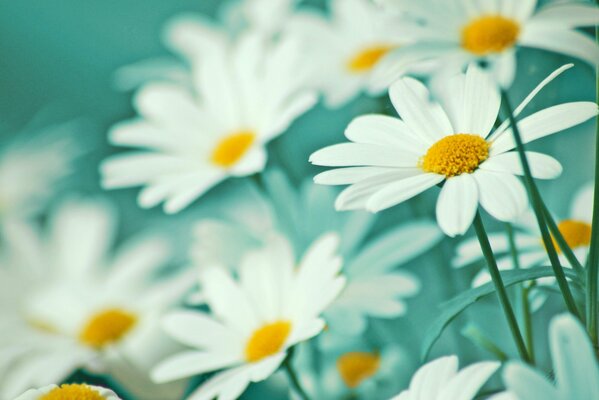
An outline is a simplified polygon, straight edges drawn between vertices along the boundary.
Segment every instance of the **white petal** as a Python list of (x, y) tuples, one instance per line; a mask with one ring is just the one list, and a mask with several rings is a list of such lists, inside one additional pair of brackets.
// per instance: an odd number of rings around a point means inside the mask
[(499, 362), (479, 362), (468, 367), (459, 372), (437, 395), (438, 400), (446, 399), (459, 400), (472, 400), (481, 388), (501, 365)]
[(539, 27), (533, 26), (527, 27), (522, 34), (519, 41), (522, 46), (542, 49), (559, 53), (578, 58), (594, 66), (599, 62), (599, 46), (587, 35), (573, 30), (557, 29), (552, 26), (548, 27), (544, 25)]
[(193, 376), (199, 374), (216, 370), (232, 365), (240, 360), (237, 355), (201, 352), (197, 351), (187, 351), (173, 356), (162, 362), (152, 370), (151, 375), (152, 380), (157, 383), (162, 383)]
[(458, 360), (456, 356), (448, 356), (437, 359), (426, 364), (416, 372), (410, 383), (409, 390), (412, 399), (436, 399), (441, 388), (455, 376), (458, 370)]
[(595, 183), (591, 182), (578, 191), (575, 196), (571, 206), (570, 213), (571, 218), (589, 223), (591, 223), (593, 214), (594, 184)]
[(590, 5), (580, 4), (561, 4), (557, 5), (544, 7), (533, 16), (528, 24), (542, 24), (548, 27), (554, 28), (557, 26), (571, 28), (589, 26), (593, 26), (599, 24), (599, 8)]
[(235, 353), (237, 347), (244, 339), (205, 313), (188, 310), (180, 310), (171, 312), (164, 317), (162, 321), (162, 327), (173, 338), (186, 345), (206, 350), (217, 350), (225, 352)]
[(400, 180), (389, 184), (385, 187), (373, 194), (366, 203), (366, 209), (372, 212), (377, 212), (396, 205), (413, 197), (434, 186), (443, 181), (445, 177), (440, 175), (429, 173), (423, 173), (418, 175)]
[(198, 120), (200, 111), (195, 104), (190, 92), (183, 88), (173, 84), (163, 83), (153, 83), (145, 86), (139, 91), (135, 98), (135, 104), (139, 113), (160, 126), (174, 126), (183, 129), (200, 125), (202, 121)]
[[(532, 177), (539, 179), (554, 179), (560, 176), (563, 170), (561, 164), (555, 159), (545, 154), (527, 151), (526, 156), (531, 169)], [(513, 174), (523, 176), (524, 174), (518, 153), (514, 151), (497, 155), (490, 158), (480, 165), (479, 169), (487, 171)]]
[(454, 237), (458, 235), (463, 235), (471, 225), (477, 210), (479, 197), (477, 185), (471, 174), (461, 174), (461, 175), (447, 179), (442, 189), (437, 201), (436, 212), (437, 220), (441, 229), (450, 237)]
[(323, 185), (351, 185), (367, 179), (394, 171), (396, 169), (389, 167), (348, 167), (344, 168), (341, 168), (329, 170), (321, 173), (314, 177), (314, 182)]
[(468, 68), (464, 85), (463, 106), (462, 115), (464, 119), (460, 132), (474, 134), (484, 137), (488, 135), (496, 121), (500, 106), (500, 95), (496, 85), (489, 75), (481, 69), (475, 64), (471, 64)]
[(391, 167), (415, 167), (418, 163), (418, 159), (419, 155), (411, 152), (405, 148), (394, 147), (369, 144), (347, 143), (343, 143), (326, 147), (312, 154), (309, 161), (316, 165), (340, 167), (347, 166), (368, 166)]
[(525, 188), (518, 178), (512, 175), (501, 173), (483, 171), (479, 169), (473, 175), (476, 180), (479, 190), (479, 196), (482, 207), (493, 217), (501, 221), (513, 221), (525, 211), (528, 205), (528, 200)]
[(505, 368), (503, 374), (503, 379), (509, 391), (514, 393), (519, 400), (560, 400), (561, 398), (558, 394), (557, 390), (548, 382), (544, 376), (529, 367), (519, 363), (511, 362)]

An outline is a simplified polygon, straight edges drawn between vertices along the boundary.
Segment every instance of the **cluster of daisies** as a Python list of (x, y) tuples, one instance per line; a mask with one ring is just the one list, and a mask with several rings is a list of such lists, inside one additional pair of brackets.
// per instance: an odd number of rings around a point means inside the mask
[[(579, 125), (590, 130), (599, 110), (595, 101), (565, 102), (541, 109), (533, 106), (548, 85), (575, 66), (568, 63), (532, 84), (533, 90), (512, 108), (512, 85), (522, 68), (518, 57), (530, 47), (565, 55), (581, 70), (599, 65), (599, 45), (581, 29), (599, 24), (599, 7), (571, 0), (542, 6), (533, 0), (330, 0), (320, 9), (295, 0), (242, 0), (223, 3), (218, 20), (198, 15), (179, 16), (165, 27), (165, 43), (179, 58), (171, 62), (150, 60), (123, 67), (115, 74), (118, 87), (132, 91), (136, 117), (111, 127), (108, 142), (125, 149), (102, 161), (99, 167), (103, 189), (141, 187), (136, 204), (143, 209), (161, 205), (166, 216), (140, 233), (130, 234), (117, 206), (107, 196), (57, 195), (87, 149), (75, 139), (74, 126), (62, 125), (13, 141), (0, 156), (0, 400), (205, 400), (281, 396), (294, 399), (497, 400), (586, 400), (599, 398), (598, 323), (599, 216), (594, 213), (594, 183), (588, 183), (572, 196), (571, 212), (562, 219), (548, 209), (536, 181), (559, 178), (564, 167), (548, 154), (526, 150), (529, 143)], [(464, 338), (458, 338), (439, 359), (414, 358), (411, 347), (424, 345), (425, 356), (441, 332), (469, 305), (491, 294), (498, 297), (492, 308), (506, 329), (500, 339), (474, 328), (463, 334), (480, 350), (478, 359), (459, 359)], [(305, 150), (302, 137), (312, 134), (294, 122), (318, 107), (323, 121), (337, 118), (336, 110), (365, 95), (375, 99), (380, 112), (356, 116), (345, 128), (346, 142)], [(447, 287), (465, 270), (472, 271), (459, 296), (443, 304), (417, 272), (431, 262)], [(407, 306), (421, 293), (438, 315), (436, 337), (414, 322)], [(199, 207), (211, 201), (211, 212), (183, 223), (174, 215)], [(312, 175), (303, 180), (286, 159), (300, 157)], [(438, 192), (434, 212), (421, 205), (423, 192)], [(293, 135), (300, 144), (285, 152), (278, 137)], [(410, 329), (389, 329), (397, 319), (407, 321)], [(544, 341), (549, 343), (552, 365), (542, 349)], [(552, 312), (537, 312), (553, 300)], [(477, 236), (461, 239), (472, 227)]]

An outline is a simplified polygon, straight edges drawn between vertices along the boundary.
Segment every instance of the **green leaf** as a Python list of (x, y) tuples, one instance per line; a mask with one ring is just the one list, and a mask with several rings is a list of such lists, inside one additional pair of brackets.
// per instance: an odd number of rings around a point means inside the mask
[[(438, 339), (444, 330), (460, 313), (480, 299), (495, 292), (495, 288), (492, 282), (480, 286), (462, 293), (441, 305), (441, 311), (439, 315), (433, 322), (426, 333), (423, 342), (421, 354), (422, 360), (426, 360), (432, 347)], [(534, 267), (536, 268), (502, 271), (501, 274), (506, 287), (522, 282), (540, 278), (553, 276), (553, 270), (549, 267)], [(567, 277), (576, 281), (577, 277), (575, 272), (568, 268), (563, 268)]]

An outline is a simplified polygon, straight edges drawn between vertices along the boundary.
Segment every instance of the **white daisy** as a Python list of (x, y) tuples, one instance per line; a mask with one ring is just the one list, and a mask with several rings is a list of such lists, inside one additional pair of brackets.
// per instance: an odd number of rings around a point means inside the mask
[(240, 31), (244, 29), (258, 31), (264, 34), (273, 36), (282, 32), (293, 15), (296, 6), (302, 0), (240, 0), (230, 6), (225, 8), (224, 21), (227, 27), (234, 31)]
[(231, 176), (247, 176), (263, 170), (267, 159), (266, 144), (287, 129), (294, 119), (312, 107), (316, 100), (316, 94), (306, 86), (310, 73), (304, 68), (298, 42), (290, 37), (283, 37), (274, 45), (258, 35), (246, 34), (233, 46), (216, 46), (210, 55), (199, 60), (193, 65), (194, 89), (170, 83), (151, 83), (142, 88), (136, 96), (135, 105), (142, 118), (120, 124), (111, 131), (110, 140), (114, 145), (141, 148), (137, 151), (114, 156), (102, 163), (103, 185), (107, 188), (119, 188), (144, 185), (138, 200), (141, 207), (152, 207), (164, 201), (164, 210), (169, 213), (178, 212), (219, 182)]
[(82, 384), (64, 384), (59, 387), (59, 386), (53, 384), (39, 389), (31, 389), (16, 398), (15, 400), (56, 400), (75, 399), (98, 400), (122, 400), (111, 390), (97, 386)]
[(151, 373), (155, 382), (165, 382), (190, 376), (223, 369), (203, 384), (190, 396), (189, 400), (234, 399), (241, 395), (250, 383), (264, 380), (276, 370), (286, 357), (289, 348), (318, 334), (324, 327), (324, 322), (320, 317), (321, 313), (340, 292), (344, 284), (344, 278), (338, 276), (342, 261), (337, 255), (338, 238), (334, 235), (325, 235), (314, 243), (298, 263), (289, 244), (281, 238), (273, 238), (271, 243), (263, 249), (249, 253), (243, 258), (237, 282), (225, 268), (218, 266), (203, 271), (201, 280), (212, 315), (199, 311), (183, 310), (167, 315), (163, 321), (166, 332), (177, 340), (193, 348), (170, 358), (158, 365)]
[[(113, 254), (112, 246), (116, 227), (115, 215), (107, 205), (99, 202), (71, 200), (61, 205), (50, 217), (47, 232), (40, 232), (32, 225), (14, 222), (5, 226), (2, 257), (0, 264), (2, 302), (0, 308), (0, 398), (11, 398), (29, 388), (62, 381), (79, 368), (89, 368), (96, 371), (113, 373), (113, 362), (128, 362), (128, 368), (116, 365), (127, 376), (114, 375), (133, 392), (139, 388), (129, 385), (131, 376), (146, 371), (174, 345), (164, 335), (156, 336), (158, 320), (165, 309), (175, 304), (193, 284), (189, 271), (163, 277), (160, 283), (152, 283), (151, 279), (166, 263), (169, 253), (168, 242), (158, 237), (142, 237), (128, 241)], [(143, 397), (163, 400), (180, 397), (181, 383), (166, 387), (153, 386), (155, 397)]]
[(555, 376), (555, 382), (548, 381), (547, 375), (519, 362), (510, 362), (503, 371), (503, 380), (515, 400), (587, 400), (599, 398), (599, 366), (595, 357), (595, 351), (582, 325), (570, 315), (555, 316), (551, 322), (550, 329), (550, 346)]
[[(591, 238), (591, 229), (593, 206), (593, 183), (586, 185), (575, 195), (570, 208), (570, 216), (558, 222), (559, 230), (581, 264), (585, 266)], [(536, 266), (550, 264), (536, 221), (532, 212), (527, 212), (515, 222), (515, 226), (518, 230), (513, 234), (518, 253), (519, 267), (524, 268), (530, 268)], [(500, 270), (514, 269), (507, 233), (503, 232), (489, 234), (491, 245), (497, 257), (498, 266)], [(454, 267), (462, 267), (483, 259), (477, 239), (467, 239), (456, 248), (457, 254), (453, 261)], [(473, 285), (478, 286), (491, 280), (487, 270), (483, 270), (474, 278)], [(562, 265), (571, 267), (568, 261), (557, 244), (555, 243)], [(548, 282), (553, 282), (552, 277)]]
[(382, 10), (369, 0), (332, 0), (330, 16), (326, 17), (315, 12), (309, 13), (305, 12), (298, 14), (292, 22), (290, 29), (301, 34), (310, 44), (307, 49), (312, 53), (311, 58), (318, 66), (315, 71), (328, 106), (337, 108), (367, 89), (370, 81), (372, 72), (381, 59), (392, 51), (408, 42), (406, 34), (396, 22), (394, 13)]
[(341, 340), (338, 335), (359, 335), (367, 328), (369, 318), (381, 318), (390, 319), (405, 315), (407, 308), (406, 300), (420, 292), (420, 282), (415, 275), (398, 267), (408, 263), (432, 248), (442, 239), (442, 234), (433, 222), (420, 220), (405, 223), (376, 235), (371, 234), (375, 217), (365, 212), (337, 213), (332, 205), (336, 194), (335, 189), (316, 185), (307, 179), (298, 190), (279, 170), (265, 172), (264, 178), (268, 199), (254, 190), (248, 189), (232, 196), (239, 200), (225, 203), (227, 217), (202, 221), (196, 225), (193, 251), (194, 264), (201, 267), (216, 262), (230, 266), (238, 265), (239, 255), (262, 245), (268, 231), (279, 230), (291, 242), (296, 252), (301, 254), (316, 239), (326, 232), (336, 232), (341, 239), (340, 252), (344, 260), (343, 273), (348, 282), (341, 294), (324, 313), (329, 329), (321, 338), (321, 344)]
[(473, 364), (458, 372), (458, 359), (455, 355), (437, 359), (421, 367), (414, 375), (408, 388), (391, 400), (448, 400), (452, 399), (469, 400), (473, 400), (481, 388), (500, 366), (500, 362), (481, 362)]
[[(521, 166), (509, 124), (505, 123), (493, 130), (500, 106), (500, 95), (493, 81), (475, 65), (470, 65), (466, 74), (460, 74), (444, 82), (438, 97), (443, 105), (431, 101), (426, 86), (411, 78), (404, 78), (391, 85), (389, 96), (401, 119), (379, 115), (358, 116), (348, 127), (345, 134), (351, 142), (327, 147), (311, 155), (310, 160), (313, 164), (336, 167), (347, 167), (324, 172), (314, 178), (317, 183), (333, 185), (352, 185), (339, 195), (335, 206), (340, 210), (364, 208), (375, 213), (401, 203), (436, 185), (443, 184), (437, 203), (436, 213), (439, 226), (449, 236), (464, 234), (471, 224), (479, 204), (491, 215), (501, 221), (512, 221), (525, 210), (528, 204), (524, 186), (516, 176), (522, 174)], [(519, 126), (524, 144), (579, 124), (597, 115), (597, 104), (590, 102), (572, 102), (547, 108), (520, 120)], [(534, 177), (540, 179), (553, 179), (561, 173), (561, 165), (554, 158), (535, 152), (526, 152)], [(516, 110), (517, 115), (542, 87), (555, 77), (564, 67), (549, 77), (532, 92)]]
[(577, 31), (576, 27), (593, 26), (599, 23), (599, 8), (588, 4), (563, 4), (546, 6), (535, 12), (537, 0), (500, 0), (496, 1), (478, 0), (469, 1), (455, 0), (430, 0), (417, 2), (403, 2), (402, 7), (409, 8), (410, 18), (398, 18), (396, 24), (410, 26), (416, 42), (399, 50), (383, 61), (375, 73), (376, 86), (385, 87), (404, 72), (411, 63), (435, 58), (445, 69), (460, 69), (474, 60), (487, 62), (501, 85), (507, 87), (511, 85), (516, 71), (516, 52), (520, 47), (536, 48), (560, 53), (584, 60), (594, 66), (599, 62), (599, 48), (589, 36)]
[(73, 136), (75, 124), (63, 124), (46, 128), (40, 132), (25, 136), (24, 131), (4, 148), (0, 154), (0, 221), (9, 218), (25, 218), (40, 212), (56, 189), (62, 179), (72, 172), (74, 160), (82, 153)]

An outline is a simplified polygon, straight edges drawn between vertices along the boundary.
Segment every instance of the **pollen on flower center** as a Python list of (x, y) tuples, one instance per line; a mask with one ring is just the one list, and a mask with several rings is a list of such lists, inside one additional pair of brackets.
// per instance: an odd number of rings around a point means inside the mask
[(210, 160), (214, 165), (225, 168), (228, 168), (232, 166), (241, 159), (255, 141), (256, 136), (254, 132), (250, 131), (239, 131), (222, 138), (213, 150), (211, 154)]
[[(570, 248), (573, 249), (584, 246), (589, 246), (591, 242), (591, 233), (592, 229), (591, 225), (585, 222), (574, 220), (563, 220), (558, 224), (558, 228), (563, 237)], [(553, 237), (554, 246), (560, 254), (562, 251), (554, 238)]]
[(444, 138), (438, 141), (429, 148), (427, 152), (420, 161), (421, 168), (425, 171), (439, 174), (451, 177), (466, 173), (471, 173), (477, 169), (480, 164), (488, 158), (490, 145), (487, 141), (478, 135), (468, 134), (455, 134)]
[(137, 317), (129, 312), (119, 309), (107, 309), (96, 314), (91, 317), (80, 332), (79, 337), (81, 342), (95, 348), (100, 348), (108, 344), (116, 342), (123, 338), (134, 326), (137, 321)]
[(353, 73), (362, 73), (371, 70), (380, 60), (384, 56), (393, 49), (393, 46), (385, 45), (375, 45), (366, 48), (357, 53), (347, 61), (347, 70)]
[(516, 42), (521, 29), (517, 22), (499, 15), (486, 15), (473, 20), (463, 27), (461, 37), (461, 43), (463, 48), (472, 53), (478, 55), (487, 55), (493, 53), (497, 53), (512, 47)]
[(39, 398), (39, 400), (106, 400), (100, 393), (89, 386), (84, 384), (64, 384), (59, 387), (53, 389)]
[(337, 359), (337, 368), (342, 379), (349, 388), (354, 388), (360, 385), (364, 380), (369, 378), (374, 375), (378, 371), (380, 364), (380, 355), (375, 353), (363, 352), (350, 352), (344, 354)]
[(279, 352), (283, 347), (291, 331), (291, 323), (288, 321), (279, 321), (265, 325), (253, 332), (245, 347), (245, 357), (248, 362), (255, 362)]

